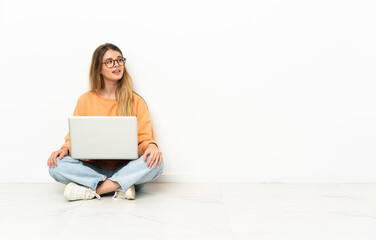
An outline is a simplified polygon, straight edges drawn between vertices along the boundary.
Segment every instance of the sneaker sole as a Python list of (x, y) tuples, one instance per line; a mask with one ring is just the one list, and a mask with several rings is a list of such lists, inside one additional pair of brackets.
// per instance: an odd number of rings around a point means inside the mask
[(70, 183), (69, 183), (66, 187), (64, 191), (64, 198), (69, 201), (71, 200), (68, 198), (68, 192), (70, 188), (74, 185), (76, 184), (72, 182)]

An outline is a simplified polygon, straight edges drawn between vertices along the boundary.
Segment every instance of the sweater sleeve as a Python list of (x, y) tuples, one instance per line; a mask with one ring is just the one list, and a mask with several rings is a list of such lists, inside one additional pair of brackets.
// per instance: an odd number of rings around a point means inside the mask
[[(68, 150), (68, 155), (71, 156), (70, 138), (69, 132), (68, 133), (65, 137), (65, 142), (62, 146), (61, 149), (63, 148), (67, 148)], [(79, 101), (78, 99), (76, 106), (74, 110), (73, 116), (80, 116), (79, 113)]]
[(155, 140), (153, 129), (152, 125), (147, 106), (144, 100), (141, 98), (138, 103), (137, 106), (137, 114), (138, 136), (138, 149), (139, 157), (143, 155), (150, 143), (152, 143), (158, 146)]

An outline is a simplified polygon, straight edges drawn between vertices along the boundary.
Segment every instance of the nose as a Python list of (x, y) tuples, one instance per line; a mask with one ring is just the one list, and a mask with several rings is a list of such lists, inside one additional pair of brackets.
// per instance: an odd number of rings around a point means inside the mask
[(117, 63), (117, 66), (121, 66), (120, 65), (118, 61), (120, 60), (116, 60), (114, 61), (114, 65), (115, 67)]

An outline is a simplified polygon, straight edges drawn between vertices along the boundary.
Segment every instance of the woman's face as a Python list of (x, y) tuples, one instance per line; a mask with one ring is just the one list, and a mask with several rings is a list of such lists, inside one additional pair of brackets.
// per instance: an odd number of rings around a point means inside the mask
[[(117, 61), (115, 60), (119, 59), (123, 59), (123, 56), (117, 51), (109, 49), (104, 55), (102, 61), (102, 65), (100, 73), (103, 76), (104, 80), (117, 81), (121, 79), (123, 75), (124, 70), (124, 66), (119, 65)], [(106, 62), (110, 67), (106, 66), (107, 65), (103, 63)], [(110, 68), (112, 65), (114, 67)]]

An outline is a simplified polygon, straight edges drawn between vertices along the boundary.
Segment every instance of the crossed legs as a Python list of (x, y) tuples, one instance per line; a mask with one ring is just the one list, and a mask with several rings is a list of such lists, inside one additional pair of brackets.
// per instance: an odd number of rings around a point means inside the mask
[(111, 192), (115, 191), (120, 188), (120, 184), (107, 178), (105, 181), (102, 181), (98, 183), (98, 186), (96, 190), (96, 193), (100, 195)]
[[(164, 160), (162, 160), (161, 165), (157, 165), (156, 168), (150, 168), (146, 166), (147, 161), (145, 162), (142, 155), (139, 159), (133, 160), (126, 165), (116, 170), (106, 170), (99, 168), (88, 162), (84, 162), (70, 157), (65, 157), (62, 159), (57, 159), (57, 166), (53, 168), (49, 168), (50, 175), (58, 182), (65, 184), (72, 182), (88, 187), (96, 191), (97, 194), (100, 195), (118, 190), (124, 192), (133, 185), (135, 185), (136, 189), (140, 189), (148, 183), (155, 180), (163, 171)], [(112, 173), (107, 171), (115, 171)]]

